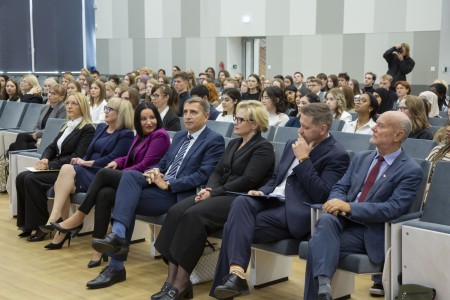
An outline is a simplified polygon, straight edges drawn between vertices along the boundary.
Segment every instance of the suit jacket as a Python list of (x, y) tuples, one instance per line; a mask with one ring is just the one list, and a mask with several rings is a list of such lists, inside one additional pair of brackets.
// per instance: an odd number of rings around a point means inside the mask
[(41, 159), (47, 158), (49, 161), (48, 165), (50, 169), (59, 169), (65, 164), (69, 164), (72, 158), (76, 157), (80, 157), (84, 156), (93, 138), (95, 130), (94, 126), (91, 124), (87, 124), (81, 128), (77, 127), (65, 138), (61, 146), (61, 153), (59, 153), (57, 143), (58, 139), (60, 138), (64, 131), (61, 131), (54, 140), (44, 151), (41, 157)]
[[(135, 147), (141, 137), (136, 135), (129, 150), (127, 155), (117, 158), (114, 160), (118, 165), (118, 169), (125, 170), (134, 170), (142, 172), (156, 165), (165, 153), (170, 145), (170, 138), (164, 128), (160, 128), (145, 136), (141, 142)], [(130, 152), (134, 147), (133, 160), (130, 156)]]
[[(134, 137), (133, 131), (126, 129), (122, 129), (120, 130), (116, 130), (109, 136), (107, 140), (104, 144), (100, 152), (100, 158), (96, 159), (95, 160), (92, 168), (103, 168), (110, 162), (117, 158), (125, 155), (130, 147)], [(91, 160), (91, 156), (95, 153), (97, 153), (97, 151), (94, 152), (94, 145), (98, 138), (102, 136), (107, 129), (109, 125), (102, 123), (97, 125), (93, 139), (83, 158), (85, 160)]]
[[(311, 204), (323, 203), (327, 200), (332, 187), (344, 174), (349, 164), (349, 157), (344, 147), (331, 136), (323, 141), (312, 150), (310, 154), (310, 158), (297, 165), (287, 179), (285, 190), (285, 201), (286, 217), (289, 231), (291, 235), (298, 239), (302, 239), (310, 234), (311, 222), (310, 213), (311, 207), (304, 202)], [(271, 193), (284, 179), (294, 159), (296, 159), (291, 146), (297, 140), (293, 139), (287, 142), (280, 162), (275, 173), (267, 184), (258, 190), (267, 195)]]
[(299, 117), (295, 116), (296, 117), (289, 117), (289, 119), (284, 126), (285, 127), (294, 127), (299, 128), (301, 124), (300, 125), (300, 121)]
[(242, 138), (237, 138), (230, 141), (218, 164), (216, 166), (208, 181), (207, 187), (212, 187), (211, 196), (215, 196), (223, 194), (227, 191), (240, 192), (246, 192), (249, 190), (255, 189), (264, 184), (269, 180), (273, 172), (275, 159), (274, 150), (272, 144), (264, 138), (259, 133), (255, 135), (240, 149), (239, 148), (242, 142)]
[[(40, 113), (40, 115), (36, 124), (32, 132), (36, 132), (37, 137), (40, 138), (42, 137), (45, 128), (42, 124), (44, 116), (45, 116), (50, 108), (50, 105), (44, 105)], [(62, 118), (60, 119), (66, 118), (66, 108), (65, 110), (64, 100), (57, 105), (53, 108), (52, 112), (49, 114), (48, 119), (51, 118)]]
[[(177, 194), (177, 201), (180, 201), (196, 193), (196, 188), (202, 185), (205, 185), (208, 179), (222, 155), (224, 151), (224, 140), (222, 136), (206, 127), (196, 140), (184, 157), (177, 174), (177, 178), (169, 180), (171, 191)], [(172, 140), (172, 143), (164, 156), (160, 161), (157, 167), (160, 169), (161, 173), (165, 174), (173, 161), (188, 133), (187, 129), (176, 133)]]
[(41, 104), (43, 103), (43, 99), (41, 95), (37, 94), (26, 94), (21, 96), (21, 102), (32, 103), (36, 103)]
[(165, 130), (170, 131), (179, 131), (182, 129), (181, 128), (180, 120), (177, 114), (170, 109), (169, 109), (163, 119), (163, 126)]
[(415, 162), (402, 151), (392, 164), (388, 167), (383, 175), (376, 181), (366, 197), (365, 202), (359, 203), (354, 201), (359, 192), (361, 191), (370, 166), (376, 154), (376, 150), (359, 152), (355, 155), (344, 177), (333, 187), (329, 199), (336, 198), (349, 202), (352, 210), (349, 219), (365, 224), (364, 240), (370, 260), (376, 263), (381, 263), (384, 259), (384, 223), (399, 217), (407, 212), (416, 195), (416, 191), (422, 179), (422, 170)]

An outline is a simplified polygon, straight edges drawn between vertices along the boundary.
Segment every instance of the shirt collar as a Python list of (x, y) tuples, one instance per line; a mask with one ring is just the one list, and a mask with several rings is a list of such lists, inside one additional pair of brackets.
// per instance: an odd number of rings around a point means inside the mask
[[(391, 153), (384, 156), (383, 157), (386, 163), (390, 166), (400, 154), (402, 150), (400, 147), (399, 149)], [(377, 154), (374, 159), (377, 159), (379, 155), (378, 151), (377, 150)]]

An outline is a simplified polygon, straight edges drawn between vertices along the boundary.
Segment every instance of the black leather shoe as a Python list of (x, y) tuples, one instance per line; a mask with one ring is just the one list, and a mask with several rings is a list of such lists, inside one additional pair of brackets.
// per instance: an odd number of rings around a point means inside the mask
[(129, 250), (129, 245), (128, 241), (124, 238), (120, 238), (117, 234), (111, 232), (111, 233), (107, 234), (104, 239), (96, 239), (92, 241), (92, 246), (95, 251), (102, 253), (110, 253), (123, 254), (127, 254)]
[(384, 288), (382, 284), (380, 283), (374, 283), (372, 287), (370, 289), (370, 295), (373, 296), (384, 296)]
[(125, 268), (121, 270), (117, 270), (111, 267), (107, 266), (100, 273), (96, 278), (88, 282), (86, 285), (88, 288), (93, 289), (103, 288), (111, 286), (115, 284), (126, 280), (126, 273)]
[(159, 292), (154, 294), (151, 296), (151, 300), (156, 300), (161, 299), (172, 286), (167, 282), (164, 282), (163, 286), (162, 286), (160, 291)]
[(219, 299), (228, 298), (239, 296), (248, 295), (249, 293), (249, 288), (246, 279), (243, 279), (235, 274), (231, 273), (224, 278), (224, 284), (216, 287), (214, 291), (214, 296)]
[(162, 296), (159, 300), (178, 300), (189, 299), (193, 299), (193, 288), (192, 283), (193, 282), (189, 281), (183, 291), (180, 292), (177, 288), (173, 287), (169, 287), (171, 288), (164, 294)]
[(318, 299), (321, 300), (333, 300), (331, 295), (328, 293), (322, 293), (318, 295)]

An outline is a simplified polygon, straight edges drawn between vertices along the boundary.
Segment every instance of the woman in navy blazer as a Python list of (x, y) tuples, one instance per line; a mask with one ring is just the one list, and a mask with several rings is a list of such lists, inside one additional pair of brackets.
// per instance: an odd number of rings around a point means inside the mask
[[(96, 173), (114, 159), (125, 155), (130, 147), (133, 139), (133, 109), (131, 103), (118, 98), (109, 99), (108, 105), (104, 107), (106, 124), (98, 124), (94, 137), (83, 158), (77, 157), (73, 158), (69, 164), (63, 165), (55, 185), (55, 197), (52, 211), (46, 225), (40, 227), (41, 231), (48, 233), (54, 229), (49, 222), (62, 221), (61, 218), (67, 218), (70, 204), (69, 199), (71, 194), (79, 192), (86, 192)], [(46, 246), (47, 249), (57, 249), (61, 248), (64, 242), (72, 236), (69, 234), (63, 235), (57, 234), (52, 241), (57, 243), (51, 243)]]
[[(111, 210), (114, 205), (115, 196), (122, 174), (122, 170), (134, 170), (142, 172), (154, 166), (164, 155), (170, 145), (170, 139), (167, 133), (162, 126), (162, 121), (160, 115), (156, 106), (149, 102), (145, 102), (138, 105), (135, 112), (134, 122), (137, 134), (127, 155), (116, 159), (98, 172), (88, 190), (84, 201), (77, 211), (68, 219), (60, 223), (51, 223), (51, 225), (61, 233), (65, 233), (74, 229), (81, 225), (84, 219), (95, 205), (95, 222), (93, 234), (93, 238), (103, 238), (107, 232), (108, 227), (110, 222)], [(101, 253), (94, 251), (92, 259), (87, 266), (91, 268), (101, 265)]]
[[(55, 139), (44, 151), (35, 168), (39, 170), (58, 170), (65, 164), (70, 163), (71, 159), (75, 157), (84, 156), (90, 143), (91, 143), (95, 130), (90, 117), (89, 106), (86, 98), (83, 94), (79, 93), (69, 97), (65, 103), (67, 112), (68, 121)], [(37, 241), (41, 240), (46, 236), (39, 230), (39, 226), (45, 223), (48, 217), (46, 189), (50, 188), (55, 182), (58, 176), (58, 172), (35, 172), (25, 171), (16, 176), (17, 200), (18, 204), (17, 219), (17, 225), (23, 232), (18, 236), (27, 238), (28, 241)], [(32, 230), (36, 230), (35, 234), (31, 236)]]

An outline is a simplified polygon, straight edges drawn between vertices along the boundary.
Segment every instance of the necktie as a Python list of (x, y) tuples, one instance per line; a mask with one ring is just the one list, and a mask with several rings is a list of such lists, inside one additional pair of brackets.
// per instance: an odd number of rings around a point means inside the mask
[(164, 177), (164, 180), (167, 180), (176, 178), (177, 171), (182, 162), (183, 159), (189, 144), (192, 138), (192, 136), (188, 134), (186, 138), (180, 148), (172, 163)]
[(362, 189), (361, 194), (358, 200), (358, 202), (364, 202), (367, 195), (370, 190), (374, 184), (375, 182), (381, 166), (381, 164), (384, 160), (384, 157), (380, 156), (378, 156), (377, 160), (378, 160), (371, 170), (370, 171), (365, 183)]

